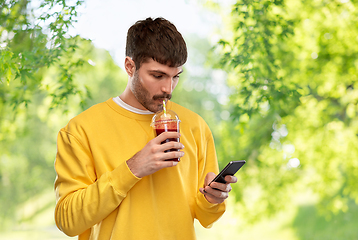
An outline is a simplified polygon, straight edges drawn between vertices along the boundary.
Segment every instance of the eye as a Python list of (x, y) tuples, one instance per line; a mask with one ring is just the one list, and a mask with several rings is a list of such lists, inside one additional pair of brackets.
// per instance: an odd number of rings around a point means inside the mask
[(157, 79), (159, 79), (163, 77), (163, 75), (157, 74), (153, 74), (152, 76)]

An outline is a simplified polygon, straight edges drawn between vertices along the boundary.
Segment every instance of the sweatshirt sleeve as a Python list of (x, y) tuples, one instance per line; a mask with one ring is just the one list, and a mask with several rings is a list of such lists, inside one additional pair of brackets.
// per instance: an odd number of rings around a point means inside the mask
[(204, 186), (205, 178), (208, 172), (213, 172), (217, 175), (219, 171), (216, 154), (214, 140), (210, 130), (206, 124), (205, 136), (206, 136), (203, 140), (202, 152), (200, 156), (198, 170), (199, 175), (197, 191), (196, 204), (195, 213), (197, 218), (203, 227), (210, 228), (214, 222), (218, 220), (226, 210), (226, 201), (220, 204), (213, 204), (207, 201), (204, 195), (198, 189)]
[(140, 179), (133, 175), (124, 161), (116, 168), (112, 172), (108, 172), (97, 178), (90, 149), (86, 148), (76, 137), (63, 129), (58, 133), (57, 146), (57, 152), (55, 164), (55, 168), (57, 175), (55, 183), (56, 199), (55, 220), (59, 229), (69, 236), (75, 236), (84, 232), (105, 218), (118, 207), (129, 191)]

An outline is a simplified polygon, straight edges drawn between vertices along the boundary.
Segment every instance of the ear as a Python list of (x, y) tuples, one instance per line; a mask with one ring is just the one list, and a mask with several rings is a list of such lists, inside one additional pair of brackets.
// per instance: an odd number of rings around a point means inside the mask
[(127, 73), (130, 77), (132, 77), (135, 71), (136, 70), (134, 61), (129, 57), (127, 56), (125, 59), (125, 64), (124, 62), (125, 68), (125, 69)]

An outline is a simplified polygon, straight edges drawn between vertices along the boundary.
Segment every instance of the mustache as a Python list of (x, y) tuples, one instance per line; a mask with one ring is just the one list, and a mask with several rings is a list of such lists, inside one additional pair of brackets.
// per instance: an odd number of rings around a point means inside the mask
[(162, 95), (154, 95), (153, 98), (155, 100), (162, 99), (166, 99), (170, 100), (172, 98), (172, 94), (164, 94)]

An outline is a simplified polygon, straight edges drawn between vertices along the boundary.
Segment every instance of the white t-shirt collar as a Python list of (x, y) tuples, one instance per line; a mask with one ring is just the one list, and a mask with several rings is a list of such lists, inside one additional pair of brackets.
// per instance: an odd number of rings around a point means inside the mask
[(113, 98), (113, 101), (121, 107), (125, 109), (134, 113), (141, 114), (145, 115), (154, 114), (154, 113), (148, 110), (144, 110), (138, 109), (126, 103), (118, 96)]

